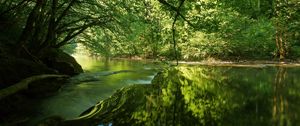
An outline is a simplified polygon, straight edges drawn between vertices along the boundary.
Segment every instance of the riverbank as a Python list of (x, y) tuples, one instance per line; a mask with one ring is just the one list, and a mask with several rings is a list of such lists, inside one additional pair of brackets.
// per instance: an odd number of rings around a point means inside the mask
[[(262, 61), (257, 60), (255, 61), (216, 61), (212, 62), (208, 61), (193, 62), (187, 61), (179, 61), (178, 64), (195, 65), (200, 65), (217, 66), (227, 66), (244, 67), (259, 67), (274, 66), (291, 67), (296, 67), (300, 66), (300, 62), (296, 61), (289, 62), (275, 61), (268, 61), (260, 60)], [(172, 64), (176, 64), (175, 60), (174, 62), (173, 60)]]
[(73, 76), (83, 72), (82, 68), (76, 61), (73, 57), (59, 49), (49, 49), (42, 51), (39, 55), (33, 56), (26, 56), (26, 54), (18, 55), (12, 50), (14, 50), (13, 46), (4, 46), (0, 45), (0, 112), (0, 125), (9, 125), (7, 126), (16, 125), (25, 125), (27, 121), (31, 120), (32, 112), (34, 111), (32, 107), (39, 103), (33, 101), (40, 99), (44, 99), (55, 94), (66, 82), (66, 81), (69, 76)]
[[(92, 106), (100, 100), (108, 99), (116, 90), (129, 86), (133, 84), (138, 84), (149, 85), (152, 79), (160, 70), (157, 64), (152, 64), (147, 62), (119, 60), (112, 60), (108, 62), (104, 62), (101, 60), (94, 59), (88, 60), (84, 60), (88, 62), (88, 64), (82, 63), (82, 66), (86, 72), (72, 77), (67, 80), (67, 83), (62, 86), (59, 91), (48, 97), (38, 98), (30, 98), (24, 101), (27, 97), (20, 99), (23, 101), (15, 101), (16, 104), (6, 106), (13, 106), (14, 110), (6, 110), (11, 113), (11, 116), (6, 115), (5, 117), (0, 119), (0, 124), (5, 126), (4, 121), (8, 125), (14, 122), (17, 122), (17, 124), (25, 126), (31, 126), (35, 123), (47, 117), (56, 115), (61, 117), (65, 119), (71, 119), (77, 117), (84, 111), (88, 108)], [(9, 100), (13, 102), (13, 98)]]
[[(296, 67), (300, 66), (300, 60), (297, 60), (287, 59), (283, 61), (275, 60), (249, 60), (251, 59), (245, 60), (221, 60), (210, 58), (207, 59), (199, 61), (192, 61), (182, 60), (178, 61), (178, 64), (181, 65), (199, 65), (218, 66), (227, 66), (246, 67), (256, 67), (275, 66), (294, 67)], [(167, 64), (172, 65), (176, 65), (177, 63), (177, 61), (170, 61), (163, 59), (144, 59), (139, 57), (137, 58), (110, 58), (113, 60), (128, 60), (141, 61), (145, 61), (157, 63)]]

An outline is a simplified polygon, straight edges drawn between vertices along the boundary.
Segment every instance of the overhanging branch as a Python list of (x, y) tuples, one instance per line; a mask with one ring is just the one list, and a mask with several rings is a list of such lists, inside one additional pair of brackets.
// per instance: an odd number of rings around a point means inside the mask
[[(187, 19), (186, 18), (181, 12), (180, 14), (180, 9), (183, 4), (181, 5), (180, 3), (179, 7), (176, 7), (170, 4), (164, 0), (158, 0), (160, 3), (170, 8), (171, 10), (176, 12), (176, 15), (180, 16), (184, 21), (188, 23), (188, 25), (189, 25), (194, 28), (196, 28), (194, 24), (193, 24)], [(184, 2), (185, 0), (182, 1)]]

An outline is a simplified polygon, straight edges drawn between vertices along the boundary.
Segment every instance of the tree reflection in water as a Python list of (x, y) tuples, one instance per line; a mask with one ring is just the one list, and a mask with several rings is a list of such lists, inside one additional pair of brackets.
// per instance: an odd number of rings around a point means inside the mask
[(286, 88), (287, 90), (288, 83), (285, 83), (286, 81), (287, 72), (285, 68), (279, 67), (276, 76), (275, 81), (273, 87), (274, 92), (273, 95), (273, 104), (272, 117), (274, 125), (275, 126), (282, 126), (291, 125), (291, 121), (289, 115), (288, 100), (285, 93), (287, 93)]
[(183, 66), (175, 68), (170, 68), (157, 74), (151, 85), (135, 85), (118, 90), (115, 94), (108, 99), (102, 101), (87, 111), (79, 118), (62, 122), (65, 125), (111, 125), (137, 125), (158, 126), (181, 125), (226, 125), (230, 126), (235, 125), (273, 125), (284, 126), (300, 124), (300, 120), (298, 119), (300, 100), (299, 86), (300, 79), (296, 78), (299, 73), (299, 68), (270, 67), (262, 68), (217, 67), (191, 66), (186, 67)]

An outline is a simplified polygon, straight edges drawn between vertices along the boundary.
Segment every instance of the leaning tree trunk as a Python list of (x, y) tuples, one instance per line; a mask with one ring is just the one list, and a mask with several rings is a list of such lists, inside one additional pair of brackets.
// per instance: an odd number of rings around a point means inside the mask
[(0, 90), (0, 100), (2, 100), (4, 98), (17, 93), (20, 91), (25, 90), (29, 87), (27, 86), (33, 82), (44, 79), (55, 78), (66, 78), (70, 76), (65, 75), (45, 74), (43, 75), (38, 75), (34, 76), (24, 79), (17, 83), (12, 85), (12, 86), (5, 88)]

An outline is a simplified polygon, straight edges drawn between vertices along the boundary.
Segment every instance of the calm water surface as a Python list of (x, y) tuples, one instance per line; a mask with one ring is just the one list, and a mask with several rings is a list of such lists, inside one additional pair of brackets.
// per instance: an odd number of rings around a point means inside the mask
[[(300, 112), (300, 68), (296, 67), (262, 65), (232, 66), (228, 66), (224, 67), (220, 66), (200, 66), (198, 65), (190, 66), (183, 65), (176, 68), (170, 68), (158, 74), (152, 83), (155, 85), (136, 85), (126, 89), (121, 93), (116, 93), (121, 99), (112, 98), (103, 103), (105, 105), (113, 104), (114, 107), (98, 108), (97, 106), (103, 106), (99, 103), (94, 109), (100, 113), (88, 118), (92, 120), (95, 119), (96, 123), (107, 125), (135, 125), (158, 126), (180, 125), (184, 126), (197, 125), (207, 125), (212, 126), (216, 125), (229, 126), (295, 126), (300, 125), (300, 120), (299, 116)], [(98, 123), (97, 118), (103, 121)]]
[[(187, 80), (186, 82), (182, 81), (176, 87), (175, 92), (178, 98), (174, 101), (178, 103), (175, 112), (180, 114), (173, 116), (176, 120), (174, 123), (184, 125), (184, 124), (211, 125), (246, 125), (250, 126), (259, 125), (263, 126), (267, 125), (278, 126), (293, 126), (300, 125), (300, 77), (300, 67), (279, 67), (281, 66), (273, 67), (269, 66), (263, 67), (226, 67), (192, 66), (188, 66), (179, 69), (181, 73)], [(165, 90), (171, 90), (173, 89), (167, 88)], [(165, 123), (169, 125), (173, 123)], [(170, 73), (167, 74), (169, 77)]]
[[(296, 125), (300, 125), (300, 67), (273, 67), (269, 66), (263, 67), (243, 67), (199, 66), (195, 65), (191, 66), (183, 65), (178, 70), (165, 72), (165, 77), (170, 78), (162, 82), (162, 86), (158, 89), (160, 93), (146, 94), (148, 100), (141, 102), (144, 104), (136, 104), (135, 109), (129, 109), (128, 113), (132, 115), (131, 117), (113, 116), (115, 118), (126, 118), (127, 122), (123, 124), (149, 125), (216, 125)], [(70, 79), (69, 84), (65, 85), (57, 95), (43, 100), (40, 105), (35, 108), (40, 112), (35, 115), (40, 119), (52, 115), (58, 115), (67, 119), (71, 119), (77, 117), (84, 111), (100, 101), (108, 98), (118, 89), (129, 86), (133, 84), (150, 84), (152, 79), (161, 68), (157, 65), (144, 61), (112, 60), (108, 62), (81, 58), (77, 58), (86, 72)], [(123, 123), (113, 121), (114, 119), (106, 119), (111, 121), (109, 124), (121, 124)], [(133, 98), (129, 100), (142, 100)], [(183, 76), (184, 79), (179, 79)]]

